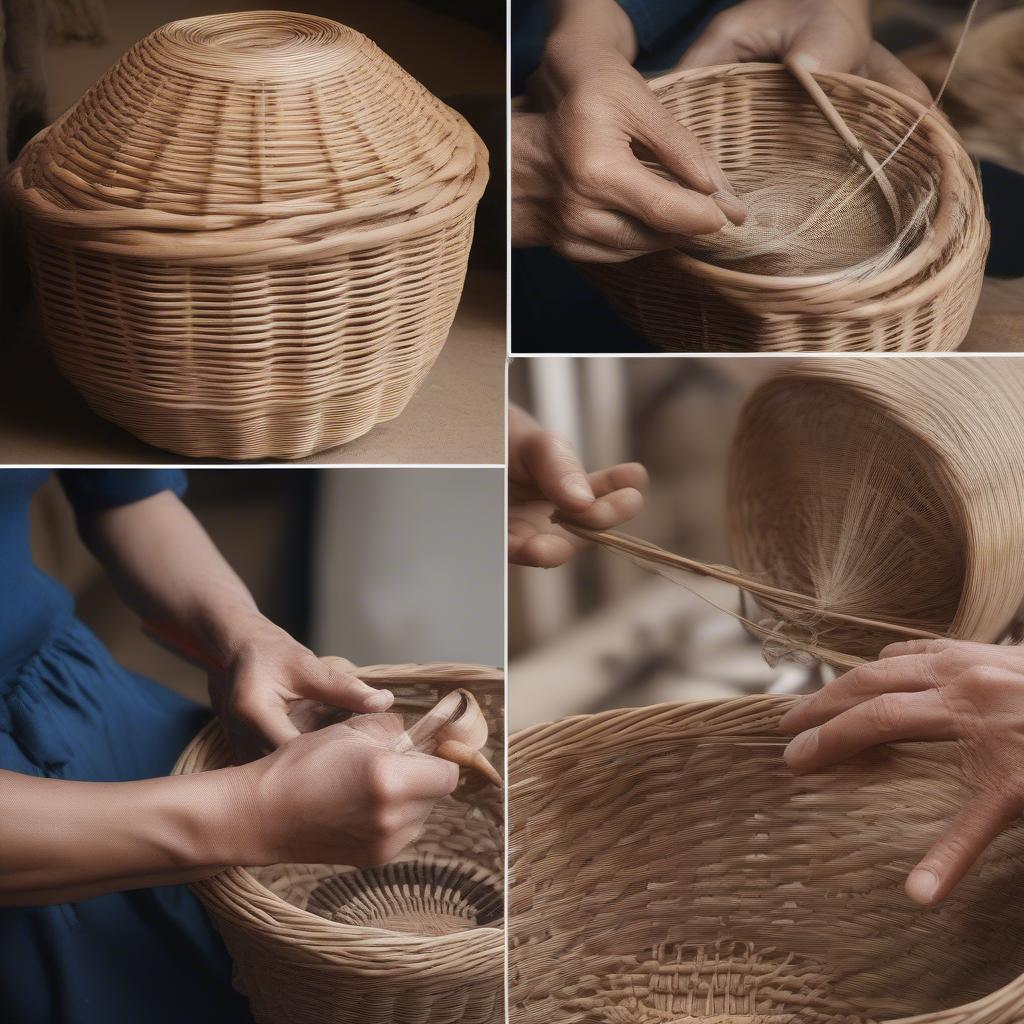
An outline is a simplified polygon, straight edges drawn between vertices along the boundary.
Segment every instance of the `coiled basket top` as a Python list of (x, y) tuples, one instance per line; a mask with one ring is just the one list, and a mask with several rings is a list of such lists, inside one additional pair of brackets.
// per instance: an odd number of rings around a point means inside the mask
[[(359, 870), (345, 865), (287, 865), (230, 868), (193, 885), (216, 922), (234, 962), (236, 983), (245, 992), (259, 1024), (368, 1024), (406, 1021), (430, 1024), (458, 1019), (469, 1024), (497, 1024), (503, 1008), (503, 792), (468, 771), (453, 794), (437, 803), (419, 840), (389, 866)], [(504, 760), (503, 673), (484, 666), (446, 664), (384, 665), (358, 669), (359, 678), (396, 694), (392, 710), (406, 715), (406, 727), (455, 688), (472, 691), (486, 719), (490, 735), (483, 752), (500, 771)], [(232, 763), (230, 751), (221, 727), (215, 721), (202, 730), (178, 760), (175, 775), (213, 769)]]
[(529, 728), (512, 736), (510, 748), (510, 1024), (876, 1024), (1019, 1024), (1024, 1018), (1024, 935), (1019, 922), (1024, 890), (1024, 822), (1013, 822), (947, 900), (928, 910), (912, 903), (902, 890), (905, 876), (958, 812), (969, 794), (950, 744), (902, 744), (874, 751), (836, 767), (799, 778), (785, 766), (777, 725), (791, 698), (755, 697), (612, 711)]
[(357, 31), (327, 19), (286, 12), (258, 11), (200, 17), (169, 23), (138, 42), (60, 119), (30, 142), (9, 176), (9, 191), (30, 222), (94, 252), (172, 263), (243, 266), (330, 256), (389, 242), (420, 232), (475, 206), (487, 179), (486, 150), (469, 125)]

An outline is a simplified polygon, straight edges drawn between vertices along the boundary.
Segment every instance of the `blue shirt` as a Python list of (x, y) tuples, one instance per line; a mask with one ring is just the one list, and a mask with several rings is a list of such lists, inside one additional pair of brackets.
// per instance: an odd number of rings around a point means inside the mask
[[(71, 595), (62, 585), (36, 567), (31, 554), (29, 508), (32, 497), (49, 477), (51, 471), (43, 469), (12, 469), (0, 471), (0, 670), (3, 676), (33, 655), (49, 634), (56, 622), (70, 613), (73, 607)], [(186, 488), (186, 477), (180, 470), (149, 469), (145, 470), (59, 470), (58, 476), (81, 528), (95, 512), (135, 502), (169, 489), (181, 497)]]
[[(637, 39), (639, 51), (635, 64), (643, 73), (656, 73), (670, 69), (715, 14), (735, 4), (739, 0), (617, 0), (632, 22)], [(538, 66), (549, 29), (547, 0), (511, 0), (511, 74), (513, 95), (523, 92), (527, 78)]]

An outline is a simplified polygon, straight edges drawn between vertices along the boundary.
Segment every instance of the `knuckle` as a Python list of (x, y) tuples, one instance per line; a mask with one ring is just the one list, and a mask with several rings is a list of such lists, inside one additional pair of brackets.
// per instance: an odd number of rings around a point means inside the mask
[(899, 735), (906, 719), (903, 703), (899, 696), (894, 694), (885, 694), (872, 701), (868, 704), (871, 725), (883, 736), (892, 737)]
[(579, 161), (575, 169), (575, 184), (578, 189), (588, 195), (601, 194), (607, 191), (609, 182), (608, 168), (605, 162), (588, 154)]
[(398, 798), (399, 792), (398, 781), (385, 758), (378, 758), (370, 768), (366, 784), (367, 792), (370, 799), (378, 808), (387, 808), (394, 804)]
[(967, 690), (986, 690), (991, 689), (998, 685), (1003, 675), (1000, 670), (991, 666), (975, 663), (967, 667), (960, 677), (960, 682)]

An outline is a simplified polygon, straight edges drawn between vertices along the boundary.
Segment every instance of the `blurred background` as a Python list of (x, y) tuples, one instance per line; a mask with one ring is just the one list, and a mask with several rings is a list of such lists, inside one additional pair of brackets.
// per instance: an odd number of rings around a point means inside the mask
[[(568, 715), (668, 701), (720, 698), (767, 691), (792, 691), (813, 683), (806, 668), (788, 663), (771, 668), (763, 661), (760, 643), (720, 608), (740, 610), (738, 590), (712, 580), (688, 576), (692, 591), (639, 568), (616, 554), (591, 549), (580, 552), (568, 565), (552, 570), (509, 567), (509, 731)], [(642, 461), (652, 478), (643, 513), (621, 529), (669, 550), (704, 561), (730, 563), (724, 523), (726, 472), (733, 433), (743, 401), (758, 383), (783, 368), (787, 358), (726, 358), (516, 359), (510, 366), (510, 400), (524, 407), (545, 427), (566, 433), (589, 471), (626, 461)]]
[[(499, 469), (338, 469), (312, 470), (191, 470), (185, 501), (253, 593), (262, 612), (316, 652), (347, 657), (358, 665), (455, 660), (495, 666), (503, 665), (503, 471)], [(56, 479), (51, 479), (36, 495), (32, 508), (33, 550), (37, 565), (70, 588), (80, 616), (122, 664), (206, 704), (206, 675), (143, 636), (137, 616), (122, 603), (102, 569), (79, 541), (72, 512)]]

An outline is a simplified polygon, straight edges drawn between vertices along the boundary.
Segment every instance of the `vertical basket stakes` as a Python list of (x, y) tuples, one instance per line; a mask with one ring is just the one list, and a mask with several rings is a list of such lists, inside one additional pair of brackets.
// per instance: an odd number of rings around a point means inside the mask
[(1024, 892), (1024, 823), (1011, 825), (946, 901), (931, 910), (915, 906), (903, 892), (904, 877), (963, 804), (965, 786), (940, 744), (901, 744), (801, 779), (784, 766), (777, 724), (791, 698), (750, 697), (727, 701), (664, 705), (581, 716), (530, 728), (513, 736), (510, 749), (510, 1024), (877, 1024), (1020, 1024), (1024, 1019), (1024, 939), (1018, 923)]
[(295, 458), (351, 440), (401, 412), (430, 369), (447, 337), (463, 286), (476, 206), (487, 180), (487, 150), (467, 124), (358, 32), (326, 19), (277, 12), (250, 12), (188, 19), (164, 26), (134, 45), (66, 114), (27, 145), (6, 183), (23, 217), (47, 335), (59, 368), (97, 412), (152, 444), (189, 456)]
[[(420, 839), (395, 862), (382, 868), (358, 870), (338, 865), (280, 865), (264, 868), (233, 867), (192, 886), (218, 925), (234, 963), (236, 985), (248, 996), (255, 1019), (264, 1024), (499, 1024), (504, 1013), (503, 792), (466, 772), (454, 794), (437, 804)], [(484, 752), (499, 771), (504, 761), (503, 674), (494, 670), (466, 664), (376, 666), (358, 670), (359, 678), (395, 692), (394, 710), (415, 719), (454, 689), (467, 689), (475, 696), (487, 720), (490, 738)], [(220, 725), (211, 722), (180, 757), (175, 774), (215, 769), (230, 763), (230, 753)]]

